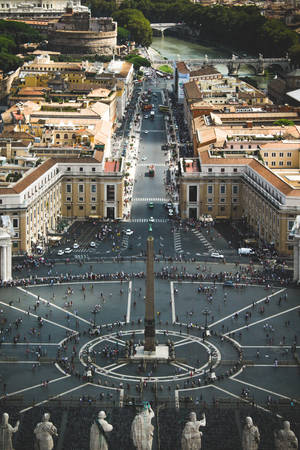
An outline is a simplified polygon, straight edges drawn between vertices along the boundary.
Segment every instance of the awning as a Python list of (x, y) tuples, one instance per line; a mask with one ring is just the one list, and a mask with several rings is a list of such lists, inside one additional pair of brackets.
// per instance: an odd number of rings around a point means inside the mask
[(92, 219), (101, 219), (101, 216), (97, 215), (89, 215), (89, 218)]
[(62, 238), (62, 236), (48, 236), (49, 241), (60, 241)]

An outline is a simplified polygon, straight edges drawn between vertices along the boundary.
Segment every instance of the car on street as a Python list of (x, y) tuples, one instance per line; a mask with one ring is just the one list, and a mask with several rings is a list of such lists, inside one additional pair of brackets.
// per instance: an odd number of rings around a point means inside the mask
[(152, 209), (154, 208), (154, 203), (153, 202), (149, 202), (148, 205), (149, 208)]
[(170, 217), (174, 215), (174, 213), (173, 209), (169, 209), (168, 212), (168, 214)]
[(134, 231), (131, 229), (126, 229), (125, 232), (126, 235), (129, 236), (133, 235)]
[(144, 134), (148, 134), (149, 131), (148, 130), (144, 130)]
[(96, 247), (96, 243), (93, 241), (91, 242), (90, 243), (90, 247), (94, 247), (92, 248)]
[(219, 253), (220, 252), (213, 252), (209, 255), (213, 258), (222, 259), (224, 259), (224, 255)]
[(78, 249), (79, 248), (79, 244), (78, 243), (74, 243), (73, 245), (73, 249)]
[(57, 252), (58, 256), (62, 256), (64, 254), (64, 250), (63, 251), (62, 249), (58, 250), (58, 254)]
[(149, 223), (148, 230), (150, 232), (152, 232), (152, 225), (153, 224)]
[(226, 280), (225, 282), (224, 280), (223, 287), (234, 287), (234, 282), (231, 280)]
[(72, 249), (70, 248), (66, 248), (64, 251), (65, 254), (68, 254), (72, 252)]
[(145, 114), (144, 117), (144, 119), (148, 119), (149, 117), (149, 115)]
[(147, 159), (147, 157), (145, 156), (141, 158), (143, 160), (141, 161), (146, 161)]
[(154, 223), (154, 217), (151, 216), (148, 220), (149, 223)]

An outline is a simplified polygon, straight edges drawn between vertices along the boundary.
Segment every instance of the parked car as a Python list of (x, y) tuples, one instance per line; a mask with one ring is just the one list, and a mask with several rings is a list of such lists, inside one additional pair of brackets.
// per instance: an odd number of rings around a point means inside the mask
[(224, 259), (224, 255), (221, 254), (217, 252), (213, 252), (209, 255), (213, 258), (222, 259)]
[(65, 254), (68, 254), (72, 252), (72, 249), (70, 248), (66, 248), (64, 251)]
[(149, 202), (148, 205), (149, 208), (152, 209), (154, 208), (154, 203), (153, 202)]
[(73, 245), (73, 249), (78, 249), (79, 248), (79, 244), (78, 243), (74, 243)]
[(148, 220), (149, 223), (154, 223), (154, 217), (151, 216)]
[(93, 240), (90, 244), (90, 247), (94, 247), (92, 248), (96, 247), (96, 244)]
[(134, 231), (130, 229), (126, 229), (125, 232), (126, 235), (129, 236), (133, 235)]
[(223, 287), (234, 287), (234, 282), (230, 280), (226, 280), (225, 282), (224, 280)]
[(64, 250), (61, 249), (57, 251), (59, 252), (57, 253), (59, 257), (60, 256), (64, 255)]

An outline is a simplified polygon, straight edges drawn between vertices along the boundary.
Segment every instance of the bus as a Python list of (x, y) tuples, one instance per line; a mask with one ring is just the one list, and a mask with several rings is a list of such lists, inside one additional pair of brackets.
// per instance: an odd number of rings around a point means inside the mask
[(168, 113), (170, 112), (169, 107), (165, 105), (159, 105), (158, 110), (159, 108), (159, 111), (163, 112)]
[(154, 177), (155, 173), (155, 169), (154, 165), (150, 165), (149, 168), (149, 173), (148, 171), (149, 177)]

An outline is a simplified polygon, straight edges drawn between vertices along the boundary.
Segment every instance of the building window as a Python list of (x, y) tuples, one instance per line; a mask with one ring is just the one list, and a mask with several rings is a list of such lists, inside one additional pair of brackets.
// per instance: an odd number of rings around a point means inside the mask
[(208, 211), (212, 211), (213, 209), (213, 207), (209, 205), (207, 208)]
[(91, 208), (91, 210), (95, 211), (96, 210), (96, 206), (94, 205), (92, 205)]
[(234, 195), (238, 194), (238, 190), (239, 186), (237, 185), (233, 185), (232, 188), (232, 194), (236, 194)]
[(237, 211), (237, 206), (233, 206), (232, 210), (233, 208), (233, 211)]
[(284, 156), (282, 152), (280, 152), (279, 155), (279, 157), (283, 157)]
[(78, 192), (80, 193), (84, 193), (84, 185), (83, 184), (79, 184), (78, 187)]
[(248, 149), (251, 149), (251, 145), (248, 145)]
[(64, 139), (68, 139), (68, 134), (64, 134)]
[(292, 155), (292, 153), (291, 152), (287, 152), (287, 157), (291, 157)]
[(71, 206), (67, 206), (67, 210), (71, 210)]
[(14, 228), (18, 228), (19, 226), (19, 219), (17, 218), (13, 218), (13, 226)]
[(243, 149), (243, 145), (240, 145), (240, 149)]
[(279, 161), (279, 166), (283, 166), (283, 161)]
[(91, 197), (91, 202), (96, 202), (96, 197)]
[(221, 173), (224, 173), (225, 172), (225, 168), (221, 168)]
[(291, 166), (291, 161), (287, 161), (287, 166)]
[(271, 155), (272, 157), (276, 157), (276, 153), (274, 152), (272, 152)]
[(2, 204), (3, 203), (1, 198), (0, 200), (0, 204)]
[(71, 171), (71, 167), (67, 167), (67, 171), (70, 172)]
[(293, 246), (289, 245), (288, 248), (288, 250), (291, 250), (289, 251), (293, 250)]
[(213, 199), (212, 198), (208, 198), (207, 201), (208, 203), (212, 203)]
[(293, 227), (294, 223), (294, 220), (288, 220), (288, 231), (291, 231)]
[(13, 242), (13, 247), (16, 248), (18, 247), (18, 242)]
[(92, 172), (95, 172), (96, 170), (96, 168), (94, 167), (92, 167)]
[(83, 210), (83, 206), (79, 206), (79, 210)]
[(207, 185), (207, 193), (209, 194), (213, 194), (213, 185)]
[(276, 164), (275, 160), (274, 162), (273, 160), (271, 163), (271, 166), (275, 166)]
[(56, 134), (56, 138), (59, 139), (60, 138), (60, 134)]
[(72, 184), (66, 184), (66, 191), (67, 193), (71, 193), (72, 191)]
[(232, 203), (237, 203), (238, 199), (237, 198), (233, 198), (232, 201)]
[(233, 171), (235, 173), (237, 173), (237, 168), (234, 168)]
[(107, 185), (106, 188), (106, 197), (107, 201), (114, 201), (115, 199), (115, 186), (113, 185)]
[(83, 167), (80, 167), (79, 170), (81, 172), (83, 172)]
[(225, 198), (220, 198), (220, 202), (223, 203), (225, 203)]
[(220, 209), (220, 211), (224, 212), (225, 210), (225, 206), (221, 206)]
[(220, 194), (226, 194), (226, 185), (225, 184), (221, 184), (220, 187)]
[(230, 147), (232, 149), (235, 147), (231, 144)]
[(84, 197), (79, 197), (78, 201), (79, 199), (79, 202), (83, 202), (84, 201)]
[(92, 193), (96, 193), (97, 189), (97, 185), (95, 184), (91, 184), (91, 191)]
[(71, 202), (72, 201), (71, 197), (67, 197), (66, 200), (67, 202)]
[(264, 157), (268, 157), (268, 153), (266, 152), (264, 152)]
[(189, 186), (189, 202), (196, 202), (197, 200), (197, 186)]

